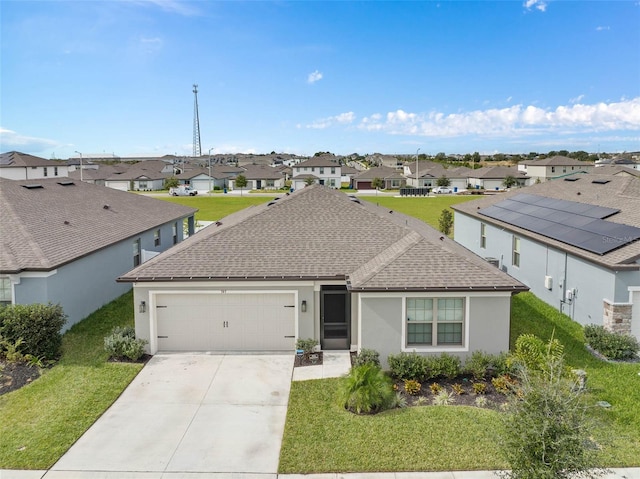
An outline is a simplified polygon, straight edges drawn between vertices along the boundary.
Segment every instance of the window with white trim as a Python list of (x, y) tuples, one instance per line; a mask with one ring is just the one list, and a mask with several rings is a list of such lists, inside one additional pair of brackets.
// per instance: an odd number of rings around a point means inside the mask
[(513, 252), (512, 253), (512, 265), (518, 267), (520, 266), (520, 238), (516, 236), (513, 236), (512, 245)]
[(175, 222), (174, 223), (172, 226), (172, 232), (173, 240), (173, 244), (177, 244), (178, 240), (178, 224), (179, 223)]
[(48, 175), (48, 169), (47, 167), (43, 167), (43, 171), (44, 177), (47, 177)]
[(134, 267), (135, 267), (141, 264), (141, 243), (140, 239), (136, 239), (133, 243), (133, 263)]
[(464, 298), (406, 298), (407, 325), (406, 330), (406, 347), (458, 346), (463, 345), (463, 335), (465, 319)]
[(161, 243), (161, 234), (160, 229), (156, 229), (154, 232), (154, 246), (159, 246)]
[(12, 305), (12, 294), (11, 283), (10, 279), (5, 277), (6, 278), (0, 278), (0, 306), (8, 305)]
[(480, 225), (480, 248), (486, 249), (486, 224), (482, 223)]

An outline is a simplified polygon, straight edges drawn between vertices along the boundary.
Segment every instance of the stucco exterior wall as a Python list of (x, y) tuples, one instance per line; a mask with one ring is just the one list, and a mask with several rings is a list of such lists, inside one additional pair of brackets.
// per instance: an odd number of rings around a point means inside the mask
[[(127, 283), (117, 283), (116, 278), (133, 269), (133, 243), (136, 238), (141, 238), (141, 249), (156, 251), (163, 251), (173, 246), (172, 235), (172, 222), (161, 226), (161, 246), (154, 246), (154, 229), (137, 236), (117, 243), (111, 246), (58, 268), (54, 271), (45, 274), (25, 273), (16, 276), (18, 283), (14, 285), (14, 304), (50, 303), (61, 304), (68, 319), (63, 329), (65, 331), (100, 307), (128, 291), (132, 286)], [(180, 220), (178, 226), (178, 240), (182, 240), (183, 231)]]
[(466, 307), (462, 346), (439, 346), (415, 350), (418, 354), (440, 354), (445, 352), (458, 356), (463, 360), (477, 350), (493, 353), (507, 351), (509, 347), (511, 293), (500, 293), (478, 293), (470, 294), (458, 293), (441, 294), (391, 293), (387, 294), (365, 293), (360, 294), (360, 340), (357, 348), (373, 349), (379, 352), (382, 366), (388, 368), (387, 356), (405, 351), (409, 352), (415, 349), (406, 347), (403, 331), (404, 313), (403, 305), (407, 297), (430, 297), (434, 298), (451, 297), (464, 297)]

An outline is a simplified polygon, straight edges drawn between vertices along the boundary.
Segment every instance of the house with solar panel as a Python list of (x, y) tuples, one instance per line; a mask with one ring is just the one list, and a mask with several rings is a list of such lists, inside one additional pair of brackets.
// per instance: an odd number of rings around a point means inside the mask
[(633, 334), (640, 339), (640, 178), (626, 175), (576, 174), (565, 178), (534, 185), (527, 188), (454, 206), (454, 224), (456, 241), (527, 285), (534, 294), (581, 324), (596, 324), (605, 326), (609, 330)]

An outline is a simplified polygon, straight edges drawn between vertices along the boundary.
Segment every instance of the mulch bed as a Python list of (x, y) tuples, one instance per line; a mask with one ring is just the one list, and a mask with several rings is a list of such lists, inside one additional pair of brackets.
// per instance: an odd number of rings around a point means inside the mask
[[(497, 391), (490, 379), (479, 381), (467, 376), (462, 376), (452, 379), (440, 379), (428, 381), (422, 384), (419, 393), (414, 395), (410, 395), (405, 391), (404, 382), (399, 380), (394, 380), (394, 389), (406, 399), (407, 406), (428, 405), (433, 405), (436, 397), (431, 387), (433, 384), (437, 384), (441, 389), (451, 394), (451, 401), (449, 405), (484, 407), (485, 408), (498, 409), (503, 405), (508, 402), (509, 396)], [(486, 387), (485, 394), (475, 394), (473, 387), (473, 383), (483, 382)], [(479, 400), (485, 404), (479, 404), (476, 398), (484, 398)], [(457, 393), (454, 389), (454, 385), (460, 388)]]
[(22, 362), (8, 363), (4, 361), (0, 360), (0, 395), (16, 390), (30, 383), (39, 377), (41, 373), (39, 368), (36, 366), (30, 366), (29, 364)]
[(299, 367), (323, 365), (323, 352), (319, 351), (311, 354), (307, 354), (299, 355), (296, 354), (294, 362), (294, 367)]

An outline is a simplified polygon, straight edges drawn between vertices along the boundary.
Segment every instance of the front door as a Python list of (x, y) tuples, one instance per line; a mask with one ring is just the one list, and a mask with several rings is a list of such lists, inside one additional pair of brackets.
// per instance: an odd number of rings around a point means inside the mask
[(346, 350), (350, 349), (350, 306), (349, 295), (345, 286), (322, 286), (321, 291), (321, 348), (324, 350)]

